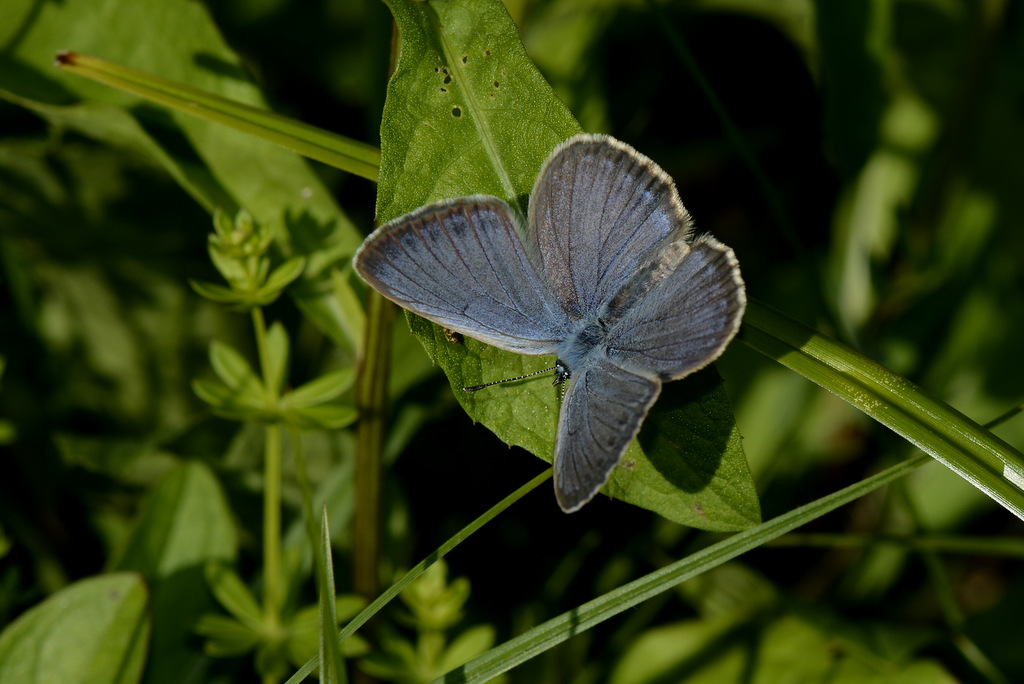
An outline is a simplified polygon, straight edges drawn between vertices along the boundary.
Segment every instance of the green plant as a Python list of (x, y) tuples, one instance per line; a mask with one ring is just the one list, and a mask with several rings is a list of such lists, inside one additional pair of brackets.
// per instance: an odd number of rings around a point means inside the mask
[[(51, 468), (95, 477), (82, 488), (48, 482), (49, 497), (63, 485), (84, 508), (108, 569), (143, 573), (153, 591), (148, 599), (135, 575), (114, 573), (67, 587), (88, 609), (97, 581), (117, 582), (126, 619), (111, 621), (105, 657), (82, 645), (82, 682), (245, 677), (250, 659), (209, 661), (195, 646), (195, 624), (218, 655), (253, 650), (264, 681), (280, 681), (302, 649), (288, 647), (287, 627), (312, 624), (312, 586), (319, 590), (320, 652), (291, 681), (320, 664), (325, 680), (340, 680), (356, 629), (366, 629), (378, 657), (406, 653), (405, 667), (376, 671), (391, 678), (455, 661), (419, 623), (416, 647), (367, 622), (473, 532), (478, 555), (454, 566), (473, 581), (479, 624), (498, 625), (498, 643), (454, 671), (456, 680), (481, 681), (517, 666), (529, 679), (628, 681), (774, 679), (780, 671), (836, 680), (949, 681), (954, 675), (1004, 682), (1024, 673), (1006, 642), (1016, 631), (992, 598), (972, 604), (957, 593), (988, 556), (1019, 558), (1019, 529), (1005, 511), (1024, 514), (1020, 421), (1002, 421), (1003, 439), (962, 415), (1011, 415), (1021, 400), (1009, 370), (1022, 314), (1015, 265), (1022, 239), (1009, 228), (1021, 215), (1011, 104), (1020, 92), (1011, 67), (1020, 23), (1003, 5), (750, 3), (744, 19), (616, 2), (582, 11), (569, 2), (511, 5), (546, 80), (532, 64), (504, 7), (494, 2), (389, 2), (402, 43), (380, 122), (381, 150), (261, 111), (263, 100), (202, 9), (149, 0), (101, 14), (89, 7), (8, 5), (0, 93), (72, 140), (56, 147), (12, 138), (4, 162), (4, 280), (13, 292), (8, 341), (44, 339), (48, 358), (67, 372), (64, 404), (110, 420), (111, 428), (92, 435), (68, 411), (55, 435), (29, 410), (3, 410), (17, 429), (19, 454), (52, 440)], [(685, 149), (676, 177), (699, 225), (730, 231), (728, 216), (742, 216), (733, 238), (754, 300), (740, 337), (718, 367), (663, 397), (608, 493), (657, 513), (620, 505), (566, 521), (538, 512), (557, 552), (536, 551), (542, 531), (524, 535), (487, 524), (547, 477), (542, 473), (448, 540), (417, 518), (460, 495), (460, 514), (511, 489), (453, 475), (466, 426), (441, 432), (452, 442), (430, 463), (430, 485), (415, 470), (401, 493), (384, 486), (416, 459), (395, 460), (453, 402), (417, 347), (421, 342), (455, 388), (535, 370), (547, 361), (506, 355), (410, 318), (411, 337), (391, 332), (407, 323), (353, 279), (347, 261), (371, 221), (349, 219), (296, 155), (251, 140), (253, 134), (377, 182), (375, 217), (385, 221), (434, 199), (486, 191), (524, 207), (536, 168), (557, 141), (580, 129), (610, 129), (661, 161)], [(199, 212), (163, 227), (158, 217), (107, 224), (102, 211), (136, 169), (174, 181), (216, 218), (209, 254), (229, 286), (194, 284), (213, 304), (183, 307), (183, 274), (166, 275), (96, 249), (84, 260), (66, 248), (68, 217), (87, 217), (89, 232), (124, 247), (138, 224), (173, 248), (181, 225), (201, 225)], [(807, 67), (826, 95), (821, 121), (830, 162), (787, 145), (799, 122), (741, 119), (777, 106), (811, 86), (771, 84), (748, 110), (716, 95), (699, 28), (729, 45), (754, 37), (783, 77)], [(502, 440), (549, 459), (557, 394), (539, 381), (454, 398)], [(17, 511), (53, 509), (15, 499), (0, 509), (15, 554), (29, 554), (40, 599), (81, 574), (36, 522), (25, 522)], [(22, 645), (46, 635), (63, 592), (26, 613), (0, 635), (0, 674), (42, 672), (59, 661), (27, 663)], [(679, 122), (659, 131), (661, 90), (684, 91), (716, 130), (693, 138)], [(799, 545), (816, 570), (794, 578), (759, 556), (738, 570), (726, 561), (771, 543)], [(355, 611), (335, 604), (332, 547), (354, 562), (338, 581), (374, 600), (343, 627), (335, 651), (330, 627)], [(697, 167), (717, 169), (721, 186), (743, 198), (702, 214)], [(205, 373), (190, 353), (214, 340), (208, 355), (218, 380), (195, 380), (196, 393), (224, 422), (201, 419), (183, 381)], [(484, 544), (495, 543), (508, 566), (521, 554), (546, 567), (549, 579), (493, 568)], [(512, 618), (477, 602), (488, 580), (528, 589), (507, 599)], [(805, 376), (930, 455), (920, 455), (827, 395), (807, 391)], [(1013, 607), (1018, 589), (1009, 573), (988, 570), (984, 587)], [(243, 333), (228, 307), (250, 310), (259, 372), (247, 360)], [(141, 40), (154, 15), (172, 20), (174, 41)], [(906, 478), (931, 456), (959, 475)], [(378, 597), (377, 582), (424, 553), (427, 557)], [(784, 536), (811, 520), (836, 526), (832, 536)], [(179, 370), (174, 377), (146, 372), (139, 349)], [(3, 401), (11, 401), (10, 362), (31, 345), (9, 343)], [(335, 536), (313, 524), (313, 509), (325, 501)], [(778, 164), (779, 144), (817, 174)], [(171, 109), (161, 109), (78, 77), (90, 77)], [(853, 501), (855, 513), (837, 522), (825, 514)], [(63, 75), (43, 66), (62, 48)], [(146, 670), (139, 640), (152, 620)], [(32, 396), (19, 371), (13, 397)], [(251, 569), (237, 573), (239, 538)], [(366, 26), (387, 25), (360, 4)], [(685, 40), (674, 31), (683, 18), (694, 23)], [(96, 503), (122, 498), (139, 512)], [(149, 265), (161, 252), (133, 246)], [(286, 322), (265, 326), (264, 306)], [(790, 316), (842, 337), (849, 347)], [(285, 288), (299, 313), (276, 298)], [(968, 55), (960, 72), (948, 55)]]

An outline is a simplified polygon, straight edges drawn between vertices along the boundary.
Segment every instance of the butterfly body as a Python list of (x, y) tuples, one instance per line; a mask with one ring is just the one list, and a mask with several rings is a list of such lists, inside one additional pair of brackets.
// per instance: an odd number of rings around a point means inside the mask
[(398, 304), (441, 325), (500, 348), (523, 354), (557, 354), (556, 382), (566, 382), (555, 445), (555, 491), (560, 506), (569, 513), (587, 503), (605, 483), (660, 392), (661, 382), (683, 377), (716, 359), (737, 331), (747, 300), (733, 251), (710, 237), (692, 239), (692, 223), (670, 178), (651, 161), (627, 145), (606, 136), (579, 135), (558, 146), (542, 167), (530, 198), (527, 230), (505, 202), (489, 196), (473, 196), (431, 204), (378, 228), (364, 243), (354, 258), (355, 269), (370, 284)]

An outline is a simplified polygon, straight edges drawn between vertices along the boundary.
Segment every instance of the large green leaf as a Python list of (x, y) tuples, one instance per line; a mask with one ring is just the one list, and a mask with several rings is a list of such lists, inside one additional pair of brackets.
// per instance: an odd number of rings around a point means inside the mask
[(151, 579), (165, 578), (186, 568), (201, 568), (209, 560), (232, 561), (237, 553), (237, 542), (232, 515), (225, 496), (216, 479), (205, 465), (191, 461), (182, 465), (165, 476), (149, 498), (124, 553), (117, 564), (119, 569), (128, 569), (142, 571)]
[(150, 624), (147, 609), (148, 598), (145, 583), (140, 575), (129, 573), (116, 573), (83, 580), (62, 590), (23, 615), (0, 634), (0, 681), (13, 683), (108, 684), (126, 684), (139, 681), (145, 659)]
[(189, 671), (197, 675), (206, 659), (192, 633), (193, 625), (201, 615), (213, 609), (214, 604), (206, 587), (204, 568), (209, 561), (232, 563), (237, 555), (237, 540), (232, 514), (221, 486), (207, 467), (199, 463), (185, 463), (164, 476), (145, 504), (117, 568), (143, 572), (152, 586), (153, 598), (154, 631), (146, 678), (148, 684), (182, 682), (181, 672)]
[[(346, 281), (332, 281), (331, 275), (337, 265), (346, 265), (362, 235), (341, 211), (307, 163), (298, 155), (221, 125), (177, 112), (160, 110), (122, 92), (54, 68), (54, 59), (59, 49), (87, 53), (265, 110), (266, 104), (237, 57), (224, 42), (202, 4), (155, 0), (111, 4), (102, 2), (40, 3), (29, 0), (6, 0), (0, 10), (0, 97), (31, 110), (59, 127), (67, 128), (122, 149), (136, 151), (156, 161), (201, 205), (211, 211), (219, 206), (232, 215), (240, 206), (249, 210), (257, 220), (285, 226), (293, 251), (308, 256), (310, 267), (293, 290), (301, 307), (343, 349), (353, 350), (356, 323), (348, 319), (333, 290), (347, 285)], [(208, 226), (196, 226), (197, 239), (208, 231)]]
[[(526, 202), (540, 167), (557, 143), (580, 131), (578, 124), (532, 64), (502, 3), (495, 1), (456, 0), (424, 2), (388, 0), (402, 38), (399, 60), (389, 86), (382, 127), (382, 155), (377, 204), (378, 219), (383, 223), (434, 200), (474, 194), (500, 196), (525, 214)], [(699, 376), (667, 385), (637, 441), (629, 449), (605, 493), (657, 512), (677, 522), (708, 529), (737, 530), (759, 522), (761, 513), (724, 388), (712, 370)], [(449, 342), (441, 329), (420, 319), (409, 323), (433, 360), (446, 371), (459, 401), (473, 419), (483, 423), (507, 443), (521, 446), (550, 462), (559, 408), (559, 389), (542, 380), (502, 385), (469, 395), (459, 388), (551, 368), (555, 359), (518, 356), (469, 340)]]

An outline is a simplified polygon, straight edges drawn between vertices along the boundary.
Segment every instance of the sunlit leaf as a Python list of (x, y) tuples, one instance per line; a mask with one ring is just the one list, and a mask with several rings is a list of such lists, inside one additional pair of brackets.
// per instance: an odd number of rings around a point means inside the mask
[[(506, 200), (525, 214), (527, 199), (541, 165), (556, 144), (581, 130), (527, 56), (504, 6), (498, 1), (430, 3), (394, 0), (389, 3), (402, 37), (401, 55), (389, 86), (382, 130), (382, 161), (377, 200), (378, 219), (383, 222), (438, 199), (488, 193)], [(673, 421), (668, 409), (704, 395), (687, 415), (703, 417), (690, 431), (676, 431), (673, 439), (651, 439), (651, 427), (630, 447), (606, 492), (685, 524), (708, 529), (742, 529), (760, 520), (759, 506), (724, 391), (690, 386), (686, 380), (668, 385), (647, 423), (665, 426)], [(550, 463), (560, 403), (559, 389), (542, 380), (498, 386), (470, 394), (460, 391), (465, 386), (514, 377), (553, 366), (554, 359), (515, 355), (466, 339), (461, 344), (449, 341), (438, 326), (411, 317), (410, 325), (432, 359), (446, 371), (457, 398), (471, 417), (487, 426), (506, 443), (520, 445)], [(657, 450), (646, 455), (645, 444)]]
[(145, 659), (150, 625), (147, 590), (142, 577), (132, 573), (116, 573), (83, 580), (68, 587), (28, 611), (0, 633), (0, 682), (59, 682), (63, 684), (130, 684), (140, 680)]

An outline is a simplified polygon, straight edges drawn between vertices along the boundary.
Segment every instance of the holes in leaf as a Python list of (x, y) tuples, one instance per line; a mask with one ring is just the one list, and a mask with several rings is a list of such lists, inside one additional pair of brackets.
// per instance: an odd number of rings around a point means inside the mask
[(462, 114), (462, 110), (460, 106), (456, 105), (452, 107), (451, 113), (454, 118), (461, 118)]
[(442, 82), (446, 85), (450, 84), (453, 80), (450, 74), (446, 74)]
[(492, 82), (495, 89), (496, 89), (500, 88), (500, 84), (499, 81), (496, 80)]
[(464, 65), (468, 63), (468, 54), (464, 54), (461, 58), (461, 60)]

